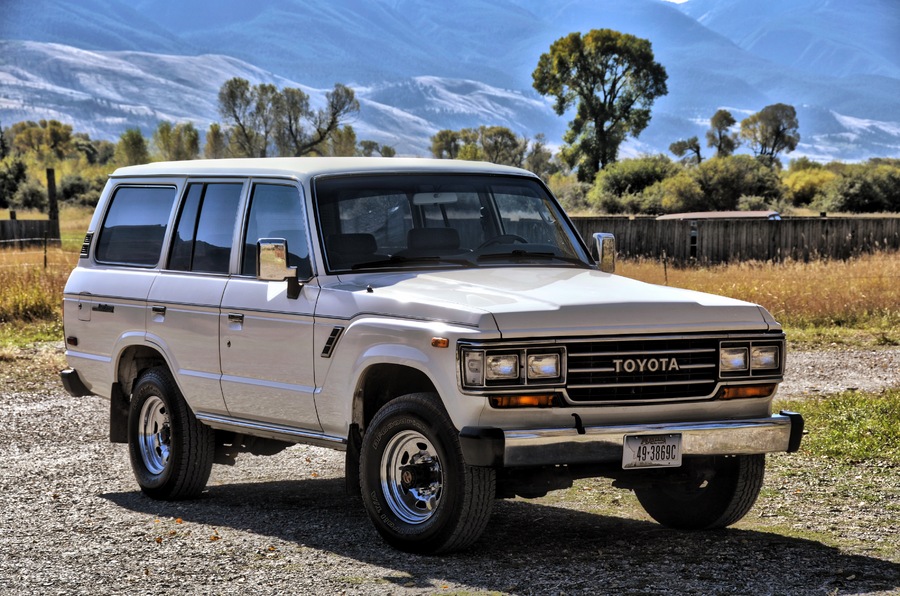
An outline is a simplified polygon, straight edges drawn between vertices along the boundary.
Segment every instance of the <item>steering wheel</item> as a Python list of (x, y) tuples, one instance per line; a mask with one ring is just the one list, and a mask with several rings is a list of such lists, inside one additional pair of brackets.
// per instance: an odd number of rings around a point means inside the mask
[(477, 247), (476, 250), (480, 250), (487, 247), (497, 244), (512, 244), (516, 242), (526, 244), (530, 242), (520, 235), (514, 234), (502, 234), (486, 240)]

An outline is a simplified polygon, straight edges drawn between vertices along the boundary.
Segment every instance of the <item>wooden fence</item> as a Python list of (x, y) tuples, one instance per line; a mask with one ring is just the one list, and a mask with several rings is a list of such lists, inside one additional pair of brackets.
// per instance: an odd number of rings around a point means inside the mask
[(593, 232), (612, 232), (616, 237), (618, 254), (623, 257), (666, 258), (678, 266), (694, 263), (711, 264), (751, 260), (768, 261), (830, 259), (846, 259), (856, 255), (886, 250), (900, 250), (900, 217), (870, 218), (787, 218), (780, 220), (717, 219), (713, 220), (658, 220), (654, 218), (596, 217), (576, 217), (573, 221), (584, 239), (589, 240)]
[(9, 220), (0, 220), (0, 248), (7, 247), (18, 248), (42, 244), (46, 241), (59, 243), (59, 222), (51, 220), (23, 220), (11, 219)]

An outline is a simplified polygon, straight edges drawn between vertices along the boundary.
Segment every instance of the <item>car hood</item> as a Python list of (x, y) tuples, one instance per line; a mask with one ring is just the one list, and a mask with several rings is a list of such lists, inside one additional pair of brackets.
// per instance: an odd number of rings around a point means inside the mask
[(348, 300), (355, 302), (355, 313), (373, 313), (456, 323), (487, 329), (495, 326), (504, 337), (723, 331), (762, 331), (781, 328), (765, 310), (754, 304), (704, 293), (650, 284), (593, 270), (545, 267), (504, 267), (433, 272), (361, 274), (346, 276), (333, 285), (327, 283), (322, 289), (333, 289), (343, 296), (341, 310), (347, 315)]

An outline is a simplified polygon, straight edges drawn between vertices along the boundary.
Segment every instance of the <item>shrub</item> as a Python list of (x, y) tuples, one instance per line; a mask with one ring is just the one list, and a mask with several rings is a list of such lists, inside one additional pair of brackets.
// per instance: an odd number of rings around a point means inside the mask
[(593, 196), (599, 201), (605, 193), (620, 197), (629, 194), (639, 194), (646, 188), (668, 177), (676, 174), (681, 168), (664, 155), (657, 155), (624, 160), (608, 165), (596, 177), (592, 194), (589, 199)]
[(736, 210), (741, 196), (758, 196), (773, 202), (781, 199), (783, 188), (778, 173), (747, 154), (724, 157), (714, 157), (702, 163), (692, 171), (703, 191), (707, 210)]

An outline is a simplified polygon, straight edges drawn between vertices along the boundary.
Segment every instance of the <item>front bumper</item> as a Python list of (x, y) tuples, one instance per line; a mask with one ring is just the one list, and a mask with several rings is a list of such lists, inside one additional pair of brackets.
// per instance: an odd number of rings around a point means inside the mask
[(801, 415), (794, 412), (783, 411), (770, 417), (758, 419), (609, 426), (516, 430), (479, 427), (466, 427), (459, 433), (463, 454), (468, 464), (483, 467), (529, 467), (554, 465), (615, 463), (621, 461), (625, 435), (678, 434), (682, 436), (682, 455), (739, 455), (798, 451), (805, 423)]

